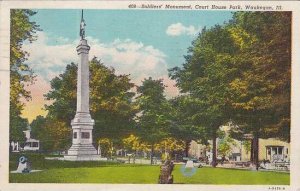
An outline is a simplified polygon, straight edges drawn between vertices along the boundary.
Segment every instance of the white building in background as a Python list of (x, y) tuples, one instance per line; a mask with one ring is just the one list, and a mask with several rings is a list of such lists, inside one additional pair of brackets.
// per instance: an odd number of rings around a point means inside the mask
[(26, 151), (38, 151), (39, 149), (40, 143), (39, 145), (39, 140), (38, 140), (31, 138), (31, 130), (30, 125), (27, 130), (23, 131), (25, 135), (26, 139), (25, 143), (24, 144), (23, 150)]
[(39, 140), (38, 140), (31, 138), (31, 127), (29, 126), (28, 125), (27, 130), (23, 131), (25, 135), (26, 140), (25, 141), (23, 145), (24, 145), (23, 148), (19, 142), (11, 141), (10, 145), (11, 149), (12, 152), (27, 151), (38, 151), (40, 147), (40, 145)]
[(208, 151), (207, 146), (200, 144), (195, 141), (191, 141), (190, 145), (189, 156), (195, 158), (199, 159), (200, 158), (205, 158), (207, 155)]

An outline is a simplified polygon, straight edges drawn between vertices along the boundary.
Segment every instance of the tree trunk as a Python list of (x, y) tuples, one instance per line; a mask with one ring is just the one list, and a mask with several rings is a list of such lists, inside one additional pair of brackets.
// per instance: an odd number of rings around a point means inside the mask
[(256, 167), (256, 170), (258, 170), (259, 166), (259, 138), (257, 134), (255, 134), (254, 137), (253, 142), (254, 140), (253, 149), (253, 163)]
[(252, 150), (252, 161), (251, 161), (254, 167), (255, 164), (256, 166), (255, 156), (256, 142), (255, 136), (253, 139)]
[(137, 151), (135, 149), (133, 159), (133, 164), (135, 164), (136, 154), (137, 156)]
[(255, 166), (258, 171), (259, 163), (259, 139), (257, 134), (255, 134), (252, 140), (251, 149), (251, 162), (253, 166)]
[(254, 163), (254, 156), (253, 158), (254, 150), (254, 139), (251, 139), (251, 143), (250, 154), (250, 159), (251, 163), (255, 164)]
[(216, 157), (217, 153), (217, 148), (216, 141), (217, 137), (216, 136), (216, 132), (214, 132), (213, 136), (213, 140), (211, 141), (213, 141), (212, 156), (212, 167), (216, 167), (217, 165), (217, 155)]
[(154, 149), (154, 145), (151, 145), (151, 149), (150, 158), (150, 163), (152, 166), (153, 162), (153, 155)]
[(188, 157), (190, 146), (190, 144), (191, 140), (186, 140), (185, 143), (185, 157)]

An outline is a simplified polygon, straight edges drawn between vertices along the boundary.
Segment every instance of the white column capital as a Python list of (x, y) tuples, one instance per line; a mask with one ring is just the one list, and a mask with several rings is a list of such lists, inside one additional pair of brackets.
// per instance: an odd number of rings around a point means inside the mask
[(78, 55), (83, 54), (81, 53), (87, 54), (89, 53), (90, 47), (87, 43), (87, 40), (85, 39), (81, 39), (79, 44), (76, 48)]

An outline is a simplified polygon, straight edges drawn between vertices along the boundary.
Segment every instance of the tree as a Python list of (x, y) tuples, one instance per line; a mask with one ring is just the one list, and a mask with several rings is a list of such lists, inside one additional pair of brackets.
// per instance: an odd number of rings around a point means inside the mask
[(235, 146), (236, 146), (236, 144), (233, 139), (229, 136), (225, 136), (222, 140), (221, 138), (219, 145), (218, 143), (218, 153), (223, 156), (221, 157), (226, 157), (226, 156), (228, 157), (231, 153), (232, 147)]
[(251, 141), (249, 140), (244, 140), (243, 143), (243, 145), (247, 154), (248, 153), (251, 151)]
[(107, 138), (102, 138), (98, 140), (98, 144), (100, 145), (101, 151), (101, 155), (107, 157), (112, 158), (112, 157), (114, 153), (114, 149), (112, 140)]
[(159, 150), (162, 154), (162, 161), (169, 160), (171, 160), (172, 156), (172, 153), (176, 151), (179, 152), (184, 151), (186, 147), (185, 141), (179, 140), (172, 137), (169, 137), (165, 138), (161, 141), (159, 143), (155, 144), (155, 150)]
[(138, 129), (137, 131), (142, 140), (150, 145), (151, 149), (150, 160), (153, 165), (153, 159), (154, 145), (159, 142), (164, 138), (166, 138), (169, 134), (168, 130), (171, 124), (170, 121), (171, 117), (169, 111), (171, 107), (169, 103), (164, 95), (164, 91), (165, 87), (161, 79), (157, 80), (154, 80), (150, 77), (142, 82), (142, 85), (137, 88), (138, 96), (136, 99), (136, 103), (138, 104), (140, 113), (138, 114), (136, 118)]
[(232, 104), (236, 113), (234, 120), (240, 125), (234, 126), (242, 133), (249, 133), (253, 134), (252, 149), (251, 155), (254, 163), (258, 166), (258, 152), (259, 138), (277, 137), (286, 141), (290, 141), (290, 133), (291, 77), (291, 13), (285, 12), (280, 12), (272, 13), (262, 12), (244, 13), (235, 13), (229, 29), (236, 43), (241, 49), (237, 55), (239, 59), (239, 67), (243, 69), (230, 84), (233, 93)]
[(121, 139), (128, 136), (134, 132), (135, 122), (133, 119), (137, 111), (137, 107), (133, 103), (133, 98), (135, 94), (132, 90), (134, 84), (130, 82), (131, 80), (129, 75), (116, 75), (114, 68), (108, 68), (96, 58), (91, 60), (90, 69), (91, 76), (90, 81), (90, 92), (91, 112), (92, 116), (96, 123), (95, 127), (94, 136), (100, 138), (100, 137), (105, 138), (117, 139), (117, 142), (121, 142)]
[(40, 150), (44, 152), (48, 152), (63, 151), (69, 147), (71, 143), (71, 137), (69, 136), (71, 133), (71, 129), (67, 128), (69, 127), (66, 123), (66, 122), (61, 121), (54, 118), (45, 117), (41, 116), (37, 116), (31, 123), (31, 136), (39, 140), (40, 142)]
[[(23, 131), (27, 130), (27, 128), (29, 125), (29, 124), (28, 120), (19, 116), (17, 116), (11, 115), (10, 122), (10, 128), (11, 126), (10, 133), (10, 139), (11, 141), (20, 142), (22, 143), (23, 142), (26, 140), (25, 135)], [(11, 110), (10, 112), (12, 112)]]
[(70, 148), (72, 140), (71, 139), (71, 130), (68, 125), (64, 122), (59, 121), (50, 119), (48, 119), (42, 132), (44, 133), (43, 139), (40, 139), (41, 149), (41, 150), (46, 151), (65, 151), (65, 150)]
[(43, 129), (46, 124), (46, 118), (43, 116), (40, 115), (38, 116), (32, 121), (30, 125), (31, 129), (31, 136), (39, 139), (42, 138), (42, 134), (44, 133)]
[[(120, 139), (129, 135), (134, 129), (134, 123), (133, 116), (135, 115), (136, 109), (132, 103), (132, 99), (135, 94), (130, 90), (133, 86), (128, 75), (116, 75), (114, 68), (108, 68), (96, 58), (93, 58), (90, 63), (90, 108), (92, 117), (95, 121), (93, 136), (94, 142), (98, 142), (99, 138), (108, 138), (115, 142), (117, 142), (113, 139)], [(66, 67), (66, 71), (58, 76), (51, 80), (51, 90), (45, 96), (47, 99), (52, 101), (52, 104), (46, 106), (46, 110), (48, 110), (47, 118), (61, 122), (68, 128), (71, 129), (70, 122), (75, 117), (76, 109), (77, 65), (72, 63)]]
[[(235, 26), (241, 30), (254, 40), (246, 45), (241, 51), (240, 55), (246, 58), (246, 60), (240, 64), (248, 65), (243, 75), (237, 77), (232, 84), (232, 90), (238, 92), (234, 95), (237, 95), (235, 105), (238, 108), (242, 108), (245, 110), (260, 110), (260, 112), (268, 111), (272, 117), (268, 121), (269, 127), (263, 130), (265, 135), (270, 136), (274, 136), (275, 135), (281, 139), (289, 141), (290, 137), (290, 127), (289, 123), (290, 119), (291, 73), (291, 13), (285, 12), (280, 12), (276, 13), (249, 13), (247, 14), (243, 13), (235, 14), (233, 22)], [(241, 97), (242, 91), (248, 91), (247, 97)], [(249, 26), (251, 25), (256, 26), (255, 29)], [(272, 31), (268, 30), (272, 27)], [(243, 40), (245, 38), (239, 38)]]
[(35, 138), (40, 140), (40, 150), (46, 152), (63, 151), (67, 149), (71, 146), (71, 134), (71, 130), (67, 124), (63, 121), (58, 120), (54, 118), (45, 117), (41, 116), (37, 116), (36, 119), (33, 120), (31, 124), (31, 135)]
[(188, 157), (188, 153), (190, 148), (190, 143), (192, 140), (201, 141), (201, 143), (206, 144), (207, 144), (207, 141), (205, 132), (203, 128), (203, 127), (195, 125), (193, 121), (192, 117), (195, 112), (197, 112), (198, 108), (194, 103), (192, 98), (188, 95), (181, 95), (170, 100), (170, 103), (173, 109), (169, 112), (172, 112), (172, 126), (171, 124), (170, 132), (171, 136), (177, 139), (182, 140), (185, 142), (185, 156)]
[(131, 134), (129, 137), (125, 138), (122, 140), (124, 147), (127, 151), (136, 153), (138, 151), (147, 151), (148, 149), (146, 144), (142, 142), (140, 137), (134, 136), (136, 135)]
[(231, 66), (234, 61), (232, 55), (237, 48), (235, 46), (229, 32), (223, 27), (218, 25), (208, 30), (204, 28), (198, 38), (192, 43), (187, 56), (185, 56), (186, 62), (184, 63), (182, 68), (176, 67), (170, 70), (170, 75), (172, 79), (176, 80), (178, 86), (181, 90), (181, 92), (189, 95), (194, 108), (191, 117), (193, 125), (203, 127), (204, 134), (213, 141), (213, 157), (212, 166), (216, 167), (216, 140), (218, 136), (219, 127), (227, 122), (230, 118), (230, 101), (231, 93), (229, 90), (229, 84), (232, 72)]
[(35, 33), (40, 30), (38, 25), (34, 22), (30, 21), (30, 17), (37, 13), (31, 10), (23, 9), (11, 9), (10, 38), (10, 140), (23, 140), (24, 135), (22, 131), (25, 130), (28, 123), (26, 120), (21, 117), (21, 111), (23, 110), (24, 104), (21, 99), (30, 100), (30, 92), (25, 89), (25, 86), (28, 85), (34, 81), (34, 77), (32, 69), (25, 63), (30, 53), (25, 52), (22, 48), (25, 41), (33, 42), (36, 38)]
[[(125, 154), (128, 153), (130, 153), (129, 158), (129, 163), (130, 161), (131, 155), (133, 158), (133, 162), (135, 163), (135, 159), (137, 154), (137, 152), (141, 151), (145, 152), (149, 152), (150, 150), (149, 144), (148, 146), (147, 143), (143, 142), (140, 137), (136, 136), (133, 134), (132, 133), (129, 137), (125, 138), (122, 140), (123, 144), (123, 148), (125, 148)], [(132, 155), (133, 152), (133, 156)]]
[[(258, 138), (278, 137), (282, 139), (289, 140), (290, 118), (290, 92), (291, 30), (291, 17), (290, 13), (280, 12), (238, 12), (233, 14), (233, 18), (230, 23), (203, 30), (197, 39), (193, 42), (182, 68), (173, 68), (170, 72), (171, 77), (176, 80), (178, 85), (183, 93), (187, 93), (193, 98), (195, 105), (199, 105), (199, 110), (193, 116), (195, 122), (206, 127), (206, 131), (213, 140), (217, 135), (218, 126), (230, 121), (235, 123), (235, 127), (240, 133), (240, 139), (244, 133), (252, 133), (254, 138), (252, 143), (254, 156), (254, 163), (258, 164)], [(215, 140), (213, 142), (213, 153), (215, 156)]]
[(48, 93), (44, 95), (46, 99), (52, 102), (50, 105), (45, 105), (45, 108), (48, 112), (47, 118), (51, 118), (56, 120), (59, 121), (64, 122), (69, 125), (71, 121), (74, 117), (76, 112), (76, 103), (77, 77), (77, 67), (78, 66), (73, 63), (72, 63), (68, 65), (67, 64), (65, 72), (54, 78), (50, 81), (51, 89)]

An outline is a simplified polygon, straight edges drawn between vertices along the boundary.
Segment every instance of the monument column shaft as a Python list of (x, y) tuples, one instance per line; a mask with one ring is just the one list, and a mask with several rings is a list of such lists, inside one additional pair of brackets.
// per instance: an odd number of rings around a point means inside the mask
[(89, 51), (90, 47), (88, 45), (86, 40), (82, 39), (77, 47), (77, 52), (79, 56), (80, 60), (80, 63), (78, 64), (77, 83), (77, 108), (76, 112), (79, 113), (89, 113), (89, 62), (88, 64)]
[(94, 120), (91, 117), (89, 110), (89, 68), (88, 57), (90, 48), (87, 43), (87, 39), (81, 39), (79, 44), (76, 49), (79, 56), (78, 72), (77, 77), (77, 107), (76, 114), (74, 118), (71, 122), (72, 127), (73, 131), (72, 140), (72, 146), (68, 151), (68, 155), (64, 157), (71, 160), (92, 160), (97, 158), (97, 151), (92, 144), (93, 138), (92, 132), (94, 124)]

